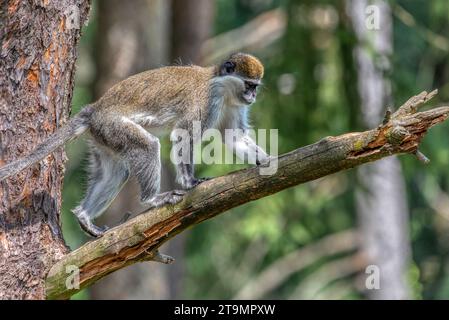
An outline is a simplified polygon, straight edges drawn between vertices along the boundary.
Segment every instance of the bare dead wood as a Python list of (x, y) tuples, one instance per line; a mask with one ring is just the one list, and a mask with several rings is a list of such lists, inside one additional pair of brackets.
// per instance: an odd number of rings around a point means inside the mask
[[(390, 115), (383, 124), (376, 128), (365, 132), (350, 133), (335, 137), (327, 137), (314, 144), (300, 148), (278, 157), (278, 171), (272, 175), (260, 175), (257, 167), (241, 170), (203, 183), (188, 193), (182, 202), (174, 206), (168, 206), (148, 211), (107, 232), (102, 238), (90, 242), (65, 256), (50, 269), (47, 278), (47, 299), (61, 299), (66, 298), (112, 272), (137, 262), (158, 259), (157, 249), (165, 242), (187, 228), (206, 220), (237, 206), (272, 194), (293, 186), (323, 177), (327, 175), (395, 154), (416, 153), (419, 143), (429, 128), (445, 120), (449, 115), (449, 106), (441, 107), (421, 112), (416, 112), (417, 107), (425, 102), (437, 92), (423, 92), (407, 101), (396, 113)], [(66, 284), (66, 266), (78, 266), (80, 273), (80, 289), (67, 289)]]

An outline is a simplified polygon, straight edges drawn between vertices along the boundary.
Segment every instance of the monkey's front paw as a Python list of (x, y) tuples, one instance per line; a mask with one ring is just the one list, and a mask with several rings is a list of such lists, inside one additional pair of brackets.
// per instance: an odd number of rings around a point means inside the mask
[(262, 159), (257, 159), (256, 161), (256, 165), (259, 166), (268, 166), (270, 162), (273, 158), (272, 156), (268, 156)]

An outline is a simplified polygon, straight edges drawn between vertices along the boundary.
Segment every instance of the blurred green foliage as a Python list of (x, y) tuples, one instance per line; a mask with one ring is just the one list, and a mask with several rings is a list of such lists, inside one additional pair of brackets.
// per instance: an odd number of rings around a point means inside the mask
[[(331, 135), (337, 135), (357, 129), (357, 114), (358, 102), (354, 66), (348, 62), (354, 42), (350, 30), (345, 29), (338, 18), (342, 1), (278, 0), (217, 0), (216, 34), (238, 27), (261, 13), (281, 6), (287, 11), (288, 21), (286, 33), (279, 41), (256, 53), (266, 64), (266, 76), (257, 103), (252, 108), (252, 122), (256, 128), (279, 128), (279, 154)], [(354, 173), (351, 171), (334, 175), (242, 206), (194, 228), (189, 235), (185, 261), (187, 272), (182, 296), (186, 298), (231, 298), (254, 276), (288, 253), (307, 246), (330, 234), (358, 227), (354, 206)], [(440, 299), (449, 298), (449, 265), (447, 260), (449, 244), (449, 218), (435, 208), (441, 197), (448, 197), (449, 181), (449, 126), (445, 124), (432, 129), (423, 141), (422, 150), (433, 162), (426, 167), (411, 156), (401, 157), (407, 186), (413, 261), (407, 276), (413, 290), (413, 298)], [(436, 34), (449, 41), (449, 2), (445, 0), (419, 1), (390, 1), (394, 14), (394, 53), (391, 58), (393, 66), (391, 76), (394, 100), (396, 107), (414, 94), (435, 88), (440, 89), (439, 102), (449, 101), (449, 67), (448, 52), (436, 47), (429, 37)], [(73, 249), (86, 241), (69, 211), (80, 200), (85, 179), (82, 168), (85, 164), (85, 144), (77, 141), (68, 148), (69, 164), (65, 179), (63, 205), (63, 224), (66, 240)], [(80, 46), (81, 56), (73, 101), (73, 113), (77, 112), (81, 106), (91, 101), (91, 78), (85, 69), (95, 36), (95, 10), (84, 33)], [(267, 298), (297, 298), (297, 288), (306, 284), (312, 276), (346, 254), (326, 257), (311, 265), (296, 272), (268, 294)], [(357, 289), (357, 276), (354, 272), (331, 282), (319, 278), (313, 279), (322, 290), (323, 297), (342, 288), (339, 297), (351, 299), (364, 298)], [(325, 26), (319, 26), (302, 17), (318, 7), (323, 8), (336, 19)], [(243, 166), (201, 166), (199, 175), (210, 176), (221, 175)], [(397, 16), (398, 6), (411, 14), (416, 22), (414, 26), (405, 25)]]

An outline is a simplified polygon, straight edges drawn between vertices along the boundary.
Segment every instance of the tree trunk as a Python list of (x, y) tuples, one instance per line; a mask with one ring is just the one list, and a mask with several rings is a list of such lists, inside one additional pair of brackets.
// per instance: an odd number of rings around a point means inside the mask
[[(410, 296), (409, 289), (406, 279), (411, 250), (408, 235), (408, 212), (405, 188), (400, 161), (395, 157), (390, 157), (368, 165), (358, 169), (358, 179), (361, 185), (358, 189), (356, 196), (356, 202), (363, 239), (362, 247), (368, 258), (370, 264), (376, 265), (380, 272), (380, 288), (366, 291), (371, 299), (405, 299)], [(389, 57), (392, 52), (392, 14), (388, 2), (379, 0), (369, 2), (365, 0), (353, 0), (348, 2), (348, 12), (352, 19), (354, 29), (359, 42), (355, 52), (358, 70), (358, 85), (361, 102), (362, 124), (367, 129), (380, 122), (386, 110), (385, 106), (392, 106), (391, 85), (386, 74), (390, 69)], [(372, 5), (376, 10), (371, 17), (365, 11), (368, 5)], [(369, 25), (376, 29), (376, 22), (369, 18), (379, 18), (379, 30), (374, 29), (370, 32)]]
[(172, 58), (179, 60), (183, 64), (198, 63), (202, 60), (201, 53), (201, 48), (204, 42), (211, 34), (214, 15), (214, 2), (209, 0), (172, 0), (172, 26), (173, 30), (172, 35)]
[[(0, 21), (1, 56), (0, 61), (0, 126), (1, 164), (7, 163), (26, 154), (64, 123), (69, 114), (73, 85), (74, 68), (76, 57), (76, 45), (80, 36), (80, 28), (86, 21), (90, 6), (89, 0), (40, 1), (36, 0), (24, 1), (12, 0), (2, 2)], [(1, 182), (0, 197), (0, 299), (45, 299), (45, 277), (50, 267), (68, 251), (63, 240), (60, 227), (61, 189), (63, 179), (65, 155), (62, 148), (49, 155), (42, 161), (17, 175)]]
[(163, 0), (135, 0), (131, 1), (109, 0), (98, 0), (98, 28), (96, 40), (96, 58), (97, 71), (95, 83), (95, 97), (99, 98), (113, 85), (129, 76), (146, 70), (164, 65), (168, 62), (169, 46), (169, 11), (170, 7), (168, 2)]

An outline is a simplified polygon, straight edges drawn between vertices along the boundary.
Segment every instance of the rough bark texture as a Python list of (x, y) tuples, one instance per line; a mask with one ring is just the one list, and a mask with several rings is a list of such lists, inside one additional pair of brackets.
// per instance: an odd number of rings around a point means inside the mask
[(442, 107), (423, 112), (416, 113), (417, 107), (431, 98), (436, 92), (428, 93), (424, 92), (408, 100), (394, 115), (387, 114), (383, 124), (375, 129), (359, 133), (350, 133), (336, 137), (328, 137), (316, 143), (296, 150), (277, 158), (278, 170), (274, 175), (261, 175), (258, 167), (235, 172), (203, 183), (188, 193), (182, 202), (176, 205), (150, 210), (119, 226), (110, 230), (101, 238), (90, 242), (67, 255), (53, 266), (47, 277), (47, 299), (67, 298), (79, 289), (66, 289), (65, 282), (67, 276), (65, 266), (76, 265), (80, 271), (80, 288), (86, 287), (109, 273), (137, 262), (149, 260), (171, 262), (168, 258), (163, 259), (156, 251), (166, 241), (187, 228), (213, 217), (229, 209), (296, 185), (398, 153), (415, 153), (423, 136), (431, 126), (443, 121), (449, 116), (449, 107)]
[[(0, 15), (0, 141), (1, 163), (7, 163), (26, 154), (64, 123), (69, 113), (73, 83), (74, 65), (76, 58), (76, 47), (80, 34), (80, 28), (87, 18), (90, 5), (88, 0), (30, 1), (11, 0), (1, 2)], [(64, 167), (65, 153), (62, 149), (47, 156), (44, 160), (10, 179), (1, 182), (0, 197), (0, 299), (45, 299), (45, 277), (48, 270), (55, 261), (61, 259), (68, 250), (65, 245), (61, 233), (59, 215), (61, 203), (61, 189)]]
[[(406, 194), (401, 165), (398, 158), (391, 157), (357, 169), (359, 186), (356, 193), (356, 204), (362, 235), (362, 249), (368, 257), (370, 263), (379, 267), (381, 286), (379, 290), (370, 290), (366, 292), (371, 299), (407, 299), (410, 295), (410, 289), (406, 281), (411, 249), (408, 234), (408, 209), (406, 199)], [(358, 88), (361, 102), (360, 107), (363, 128), (371, 127), (380, 121), (386, 107), (392, 105), (391, 84), (387, 75), (390, 69), (390, 57), (393, 49), (392, 38), (392, 16), (390, 7), (386, 1), (378, 0), (369, 3), (365, 0), (348, 1), (348, 6), (359, 44), (354, 52), (358, 73)], [(365, 8), (370, 4), (374, 5), (379, 9), (380, 29), (371, 31), (365, 26), (366, 20)]]

